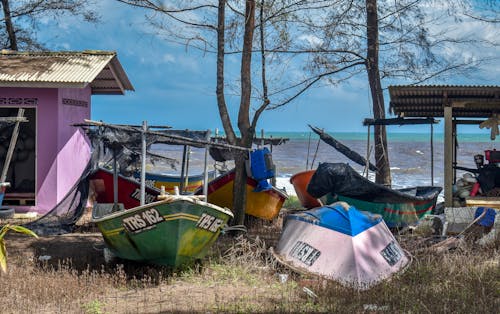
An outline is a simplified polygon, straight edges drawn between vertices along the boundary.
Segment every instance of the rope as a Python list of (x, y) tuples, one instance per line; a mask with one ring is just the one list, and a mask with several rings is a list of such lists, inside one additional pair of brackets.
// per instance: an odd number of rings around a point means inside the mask
[(247, 229), (246, 226), (242, 225), (236, 225), (232, 226), (227, 226), (222, 229), (221, 233), (224, 234), (231, 231), (240, 231), (246, 233), (247, 233)]

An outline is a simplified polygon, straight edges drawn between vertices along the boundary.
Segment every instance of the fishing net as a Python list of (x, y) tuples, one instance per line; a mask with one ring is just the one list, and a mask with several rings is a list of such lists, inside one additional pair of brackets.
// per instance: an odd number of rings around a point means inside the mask
[(43, 216), (36, 220), (25, 225), (28, 228), (32, 230), (39, 235), (43, 236), (64, 234), (73, 232), (76, 223), (84, 213), (89, 194), (89, 178), (92, 173), (91, 163), (90, 161), (81, 177), (60, 202), (52, 209)]
[[(229, 145), (207, 142), (209, 131), (169, 130), (151, 131), (143, 132), (141, 127), (95, 123), (74, 125), (82, 128), (90, 140), (92, 152), (90, 160), (80, 178), (61, 201), (52, 209), (40, 218), (25, 225), (40, 235), (55, 235), (73, 232), (77, 222), (84, 214), (88, 201), (90, 180), (95, 171), (102, 167), (111, 169), (115, 166), (118, 173), (130, 178), (134, 172), (140, 168), (143, 136), (144, 134), (147, 150), (155, 143), (162, 143), (172, 145), (187, 145), (197, 147), (204, 147), (211, 145), (222, 147), (228, 147)], [(170, 165), (174, 170), (178, 161), (174, 159), (146, 151), (147, 162), (153, 164), (160, 159), (163, 164)]]

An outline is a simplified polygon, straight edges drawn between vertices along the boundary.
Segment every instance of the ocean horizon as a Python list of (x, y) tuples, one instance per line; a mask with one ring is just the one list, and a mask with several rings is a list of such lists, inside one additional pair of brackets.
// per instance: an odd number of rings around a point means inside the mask
[[(387, 138), (389, 142), (430, 142), (431, 138), (430, 132), (387, 132)], [(286, 138), (292, 140), (316, 140), (320, 137), (311, 131), (270, 131), (264, 133), (264, 138)], [(490, 134), (489, 129), (480, 133), (458, 133), (457, 138), (458, 142), (495, 142), (490, 139)], [(337, 140), (360, 141), (366, 141), (368, 136), (367, 132), (337, 132), (325, 131), (330, 135)], [(438, 142), (444, 142), (444, 133), (440, 132), (433, 132), (433, 141)], [(373, 144), (373, 131), (372, 129), (370, 140)], [(262, 132), (256, 132), (256, 137), (260, 137)], [(219, 133), (219, 136), (224, 136), (223, 134)], [(495, 141), (500, 140), (499, 136)]]
[[(416, 186), (443, 186), (444, 180), (444, 174), (443, 133), (434, 133), (433, 137), (434, 143), (432, 150), (430, 143), (430, 133), (416, 132), (388, 132), (388, 148), (393, 188), (402, 188)], [(287, 142), (272, 147), (272, 158), (276, 168), (277, 186), (285, 189), (290, 195), (295, 193), (289, 182), (291, 176), (304, 170), (315, 169), (321, 162), (336, 162), (349, 163), (358, 173), (363, 173), (364, 167), (353, 162), (329, 145), (319, 140), (319, 136), (312, 132), (305, 131), (293, 132), (268, 132), (264, 134), (264, 138), (289, 138)], [(485, 150), (497, 149), (498, 140), (491, 142), (489, 129), (481, 133), (460, 133), (458, 137), (457, 156), (457, 165), (469, 168), (475, 168), (474, 155), (483, 154)], [(367, 132), (327, 132), (333, 137), (363, 157), (367, 155)], [(203, 172), (204, 156), (204, 149), (193, 148), (190, 155), (189, 174), (199, 174)], [(169, 145), (155, 146), (157, 153), (182, 161), (182, 148)], [(178, 173), (180, 169), (175, 170), (155, 164), (155, 172)], [(370, 141), (370, 160), (374, 164), (373, 145), (373, 132)], [(209, 160), (209, 170), (214, 168), (215, 161)], [(373, 179), (374, 173), (370, 172), (368, 176)], [(232, 165), (230, 161), (227, 165), (230, 169)], [(258, 137), (262, 134), (257, 132)]]

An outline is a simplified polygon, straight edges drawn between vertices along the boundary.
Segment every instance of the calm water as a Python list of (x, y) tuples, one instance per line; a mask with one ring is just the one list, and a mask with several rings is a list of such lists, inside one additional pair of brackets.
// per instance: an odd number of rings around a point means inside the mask
[[(398, 188), (419, 185), (431, 185), (431, 155), (430, 134), (422, 133), (389, 133), (388, 138), (389, 143), (388, 147), (393, 187)], [(277, 169), (277, 176), (283, 180), (298, 172), (317, 167), (319, 162), (341, 162), (348, 163), (359, 172), (363, 172), (363, 167), (356, 164), (327, 144), (323, 142), (318, 143), (318, 138), (315, 134), (310, 136), (310, 132), (285, 132), (265, 134), (267, 136), (291, 138), (287, 143), (273, 147), (273, 160)], [(458, 165), (471, 168), (475, 168), (473, 156), (477, 154), (484, 154), (484, 150), (500, 148), (500, 138), (492, 142), (489, 138), (489, 131), (481, 134), (462, 134), (458, 139), (459, 144), (457, 158)], [(366, 156), (367, 146), (367, 133), (328, 133), (342, 143), (363, 156)], [(443, 186), (443, 134), (434, 134), (434, 185)], [(189, 174), (197, 174), (203, 171), (204, 149), (193, 149), (191, 154)], [(157, 145), (152, 148), (159, 153), (182, 161), (182, 147)], [(154, 170), (169, 172), (176, 172), (157, 164)], [(213, 168), (214, 162), (210, 157), (210, 168)], [(374, 164), (373, 151), (370, 159)], [(181, 171), (179, 165), (176, 171)], [(369, 178), (374, 178), (372, 173)], [(373, 146), (373, 138), (370, 141)]]

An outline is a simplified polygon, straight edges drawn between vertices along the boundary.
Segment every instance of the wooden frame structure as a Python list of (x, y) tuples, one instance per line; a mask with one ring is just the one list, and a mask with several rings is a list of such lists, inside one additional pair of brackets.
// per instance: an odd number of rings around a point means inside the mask
[(500, 114), (500, 86), (455, 86), (441, 85), (439, 86), (389, 86), (390, 102), (390, 111), (400, 117), (444, 118), (444, 185), (445, 207), (452, 207), (453, 201), (452, 187), (455, 176), (454, 162), (456, 164), (456, 124), (479, 124), (495, 115)]

